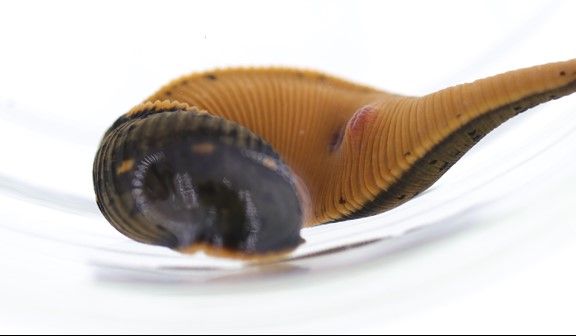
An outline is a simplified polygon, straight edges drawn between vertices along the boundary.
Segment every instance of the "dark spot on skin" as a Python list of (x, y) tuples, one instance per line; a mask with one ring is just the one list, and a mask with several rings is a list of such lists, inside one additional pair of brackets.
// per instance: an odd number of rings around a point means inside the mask
[(346, 200), (342, 197), (340, 197), (339, 200), (339, 204), (345, 204), (346, 202)]
[(444, 161), (443, 165), (440, 167), (439, 168), (439, 172), (441, 172), (447, 169), (449, 165), (449, 162), (445, 161)]
[(406, 198), (406, 194), (405, 196), (404, 194), (397, 197), (398, 200), (404, 200), (402, 199)]
[(181, 84), (183, 85), (187, 85), (188, 84), (188, 80), (182, 80)]
[(207, 74), (205, 77), (206, 79), (214, 81), (215, 80), (217, 80), (217, 76), (213, 74)]
[(473, 130), (467, 133), (471, 138), (473, 141), (477, 141), (482, 138), (482, 135), (477, 133), (477, 131), (478, 130), (474, 129)]
[(413, 154), (409, 151), (408, 151), (404, 153), (404, 156), (407, 157), (412, 155)]
[(560, 74), (560, 76), (565, 76), (566, 74), (566, 72), (565, 71), (561, 71)]
[(459, 112), (456, 116), (457, 118), (461, 118), (462, 116), (461, 112), (460, 114)]
[(337, 150), (340, 146), (342, 142), (344, 133), (344, 127), (340, 127), (332, 136), (330, 141), (329, 148), (330, 152), (333, 152)]
[(165, 94), (166, 96), (171, 97), (172, 96), (172, 92), (171, 91), (167, 91)]
[(433, 165), (437, 163), (439, 161), (435, 160), (432, 160), (428, 163), (431, 165)]
[(228, 133), (229, 136), (235, 139), (237, 139), (239, 136), (238, 132), (238, 128), (234, 127), (235, 128), (231, 128)]
[(516, 106), (512, 109), (515, 111), (515, 115), (517, 115), (527, 110), (527, 108), (522, 106)]
[(157, 162), (150, 166), (144, 180), (144, 191), (148, 199), (152, 201), (161, 200), (166, 200), (170, 195), (171, 190), (172, 186), (173, 177), (173, 173), (170, 169), (165, 163), (161, 162)]
[(169, 232), (162, 226), (157, 224), (156, 223), (155, 228), (158, 230), (162, 232)]

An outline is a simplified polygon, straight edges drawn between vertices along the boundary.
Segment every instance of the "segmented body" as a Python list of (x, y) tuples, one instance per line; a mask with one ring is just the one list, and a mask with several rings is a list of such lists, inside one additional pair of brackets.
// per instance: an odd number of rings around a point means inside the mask
[[(380, 91), (315, 72), (291, 69), (227, 69), (183, 77), (170, 83), (119, 119), (107, 132), (95, 161), (95, 182), (99, 204), (106, 217), (124, 233), (143, 242), (162, 243), (173, 248), (206, 244), (214, 247), (256, 254), (276, 249), (286, 250), (300, 242), (293, 233), (303, 226), (357, 218), (388, 210), (411, 199), (438, 179), (479, 140), (497, 126), (517, 114), (548, 100), (555, 99), (576, 91), (576, 60), (523, 69), (456, 86), (423, 97), (408, 97)], [(218, 221), (207, 213), (197, 214), (202, 204), (192, 201), (190, 190), (202, 194), (196, 181), (202, 180), (201, 171), (186, 172), (185, 165), (194, 166), (201, 159), (207, 170), (216, 169), (238, 150), (238, 171), (256, 164), (253, 175), (247, 175), (247, 180), (258, 180), (258, 173), (271, 172), (277, 174), (262, 178), (261, 186), (257, 181), (246, 184), (232, 196), (227, 190), (217, 196), (230, 202), (208, 202), (218, 214)], [(149, 197), (144, 201), (135, 196), (145, 193), (142, 188), (135, 192), (134, 177), (147, 174), (137, 170), (150, 159), (147, 155), (171, 156), (180, 177), (174, 175), (164, 182), (171, 201), (164, 201), (162, 213), (181, 212), (181, 216), (169, 220), (150, 204)], [(221, 220), (234, 226), (229, 207), (235, 203), (235, 218), (249, 218), (239, 224), (244, 238), (229, 238), (227, 244), (213, 227)], [(267, 205), (251, 205), (245, 196), (256, 190), (263, 203), (277, 190), (284, 190), (288, 212), (292, 211), (295, 216), (286, 213), (274, 220), (273, 212), (282, 213), (282, 197)], [(255, 239), (261, 227), (292, 227), (285, 243), (261, 244), (270, 237)], [(210, 187), (222, 190), (215, 186), (227, 178), (214, 176)], [(192, 157), (184, 161), (166, 151), (179, 149), (179, 155)], [(221, 171), (238, 179), (237, 185), (225, 187), (235, 189), (242, 179), (230, 171)], [(143, 227), (147, 234), (134, 234), (132, 227)], [(185, 150), (177, 145), (178, 138), (187, 144)], [(156, 210), (146, 213), (143, 209), (150, 206)], [(205, 225), (201, 231), (189, 228)], [(264, 198), (264, 188), (271, 193)], [(188, 195), (182, 184), (188, 184)], [(185, 232), (186, 238), (175, 238)], [(269, 223), (276, 221), (281, 223), (277, 226)], [(189, 182), (182, 182), (185, 174)], [(209, 225), (195, 223), (209, 221)]]

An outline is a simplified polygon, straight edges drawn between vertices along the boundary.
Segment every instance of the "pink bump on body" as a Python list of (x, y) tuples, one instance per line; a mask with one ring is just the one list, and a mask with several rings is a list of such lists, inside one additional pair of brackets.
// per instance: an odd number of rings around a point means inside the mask
[(349, 136), (353, 139), (359, 139), (365, 128), (367, 124), (373, 121), (375, 117), (376, 108), (371, 105), (367, 105), (360, 108), (354, 113), (350, 119), (347, 124), (347, 129)]

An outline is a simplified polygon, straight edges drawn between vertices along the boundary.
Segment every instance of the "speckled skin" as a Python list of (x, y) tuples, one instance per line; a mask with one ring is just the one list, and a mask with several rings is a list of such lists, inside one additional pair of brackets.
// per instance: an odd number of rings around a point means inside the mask
[[(137, 240), (194, 252), (200, 245), (217, 254), (248, 256), (263, 256), (293, 249), (302, 241), (297, 233), (301, 227), (367, 216), (385, 211), (406, 202), (435, 182), (480, 139), (509, 118), (543, 102), (573, 93), (576, 89), (576, 59), (518, 70), (439, 91), (422, 97), (405, 97), (350, 83), (318, 72), (276, 68), (220, 70), (186, 76), (171, 82), (118, 120), (105, 135), (95, 161), (94, 174), (98, 204), (109, 221), (120, 231)], [(135, 191), (134, 175), (148, 175), (147, 171), (138, 171), (144, 159), (158, 152), (163, 142), (175, 143), (163, 149), (166, 165), (193, 179), (188, 184), (202, 198), (198, 182), (214, 171), (213, 186), (220, 185), (207, 210), (200, 209), (207, 204), (194, 203), (182, 188), (182, 178), (164, 178), (170, 203), (140, 202), (136, 194), (154, 192)], [(222, 188), (222, 180), (238, 171), (249, 173), (249, 166), (255, 170), (244, 177), (248, 184)], [(263, 195), (261, 204), (247, 202), (246, 193)], [(232, 165), (231, 157), (237, 161), (235, 170), (219, 171), (216, 167)], [(205, 172), (192, 169), (202, 158)], [(244, 232), (230, 237), (222, 232)], [(242, 191), (244, 196), (229, 197)], [(160, 212), (171, 218), (157, 217)], [(176, 141), (184, 141), (185, 145), (176, 145)], [(177, 148), (179, 155), (169, 154)]]

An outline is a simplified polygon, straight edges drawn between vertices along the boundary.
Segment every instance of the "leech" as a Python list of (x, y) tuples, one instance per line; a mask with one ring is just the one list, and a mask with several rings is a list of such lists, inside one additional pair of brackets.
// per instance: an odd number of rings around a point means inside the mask
[(187, 253), (201, 250), (216, 255), (246, 258), (263, 258), (289, 252), (303, 242), (299, 232), (302, 227), (368, 216), (383, 212), (406, 202), (433, 184), (476, 143), (506, 120), (539, 104), (576, 92), (576, 59), (513, 71), (473, 82), (452, 87), (421, 97), (406, 97), (355, 84), (317, 72), (276, 68), (220, 70), (186, 76), (172, 82), (119, 118), (106, 133), (94, 161), (94, 182), (98, 204), (103, 214), (114, 227), (127, 236), (141, 242), (166, 246)]

